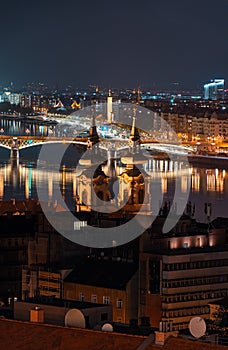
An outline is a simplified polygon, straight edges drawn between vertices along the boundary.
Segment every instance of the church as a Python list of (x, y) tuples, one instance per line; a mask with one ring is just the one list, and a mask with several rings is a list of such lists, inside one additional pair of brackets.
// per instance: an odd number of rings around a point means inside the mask
[(94, 116), (93, 116), (88, 139), (87, 150), (85, 154), (79, 162), (81, 170), (77, 177), (77, 189), (76, 212), (96, 210), (100, 212), (105, 212), (106, 201), (113, 205), (112, 213), (117, 211), (120, 215), (133, 215), (137, 214), (139, 210), (145, 215), (151, 215), (150, 179), (149, 175), (144, 171), (143, 166), (148, 160), (143, 154), (140, 149), (140, 135), (136, 123), (136, 117), (134, 116), (128, 143), (128, 147), (122, 155), (118, 155), (118, 150), (115, 146), (115, 142), (111, 140), (107, 150), (100, 147), (100, 139), (97, 130)]

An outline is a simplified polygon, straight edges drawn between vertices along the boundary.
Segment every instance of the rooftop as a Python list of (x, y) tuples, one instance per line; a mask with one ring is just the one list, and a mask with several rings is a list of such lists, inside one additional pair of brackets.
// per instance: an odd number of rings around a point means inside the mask
[(211, 304), (221, 306), (226, 308), (227, 306), (228, 308), (228, 297), (212, 302), (208, 303)]
[[(159, 349), (168, 350), (224, 350), (228, 347), (199, 341), (193, 341), (180, 338), (169, 338), (167, 342), (163, 347), (154, 345), (153, 340), (149, 341), (149, 339), (145, 337), (120, 334), (83, 329), (62, 327), (43, 324), (36, 324), (28, 322), (0, 319), (0, 342), (2, 347), (6, 346), (8, 350), (13, 350), (17, 349), (24, 350), (50, 350), (54, 349), (63, 350), (71, 350), (75, 349), (86, 350), (151, 350)], [(147, 346), (146, 341), (148, 341)]]
[(34, 298), (30, 298), (25, 301), (22, 302), (25, 303), (33, 303), (37, 305), (43, 305), (56, 306), (58, 307), (84, 309), (98, 307), (103, 307), (104, 305), (105, 304), (101, 304), (81, 301), (72, 301), (61, 299), (60, 299), (53, 297), (36, 297)]
[(35, 223), (36, 221), (34, 217), (27, 217), (23, 215), (18, 215), (10, 217), (3, 216), (2, 217), (0, 213), (1, 238), (2, 237), (24, 237), (35, 232)]
[(185, 256), (193, 254), (199, 254), (204, 253), (202, 254), (217, 252), (227, 252), (228, 250), (228, 244), (226, 243), (227, 244), (212, 246), (197, 247), (181, 248), (173, 249), (153, 247), (152, 248), (144, 249), (144, 253), (159, 254), (159, 255), (168, 256), (183, 255)]
[(107, 333), (99, 331), (95, 331), (80, 329), (61, 327), (37, 324), (26, 322), (6, 320), (0, 320), (0, 340), (1, 346), (7, 346), (7, 350), (13, 350), (17, 349), (24, 350), (49, 350), (53, 349), (64, 350), (71, 350), (75, 349), (84, 350), (136, 350), (141, 345), (145, 338), (138, 336), (132, 336), (113, 333)]
[(125, 290), (126, 286), (129, 281), (137, 271), (137, 265), (133, 263), (128, 263), (109, 261), (88, 259), (75, 268), (70, 274), (66, 277), (65, 282), (71, 283), (75, 283), (94, 286), (120, 290)]
[(227, 346), (218, 345), (195, 340), (190, 340), (179, 338), (170, 338), (167, 343), (163, 346), (162, 350), (209, 350), (227, 350)]
[(4, 201), (0, 201), (0, 215), (6, 215), (10, 213), (12, 213), (12, 215), (23, 215), (26, 213), (36, 213), (41, 212), (41, 209), (39, 201), (33, 199), (25, 200), (20, 200), (10, 199), (12, 200)]

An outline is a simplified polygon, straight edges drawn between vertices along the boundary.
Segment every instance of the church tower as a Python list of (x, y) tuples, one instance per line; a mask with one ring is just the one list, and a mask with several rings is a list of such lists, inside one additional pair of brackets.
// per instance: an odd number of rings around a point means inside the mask
[(99, 136), (97, 130), (96, 124), (95, 122), (95, 118), (94, 107), (92, 107), (92, 120), (91, 125), (89, 131), (88, 141), (87, 145), (88, 149), (92, 149), (93, 146), (99, 143)]
[(140, 143), (141, 143), (139, 131), (137, 127), (136, 126), (136, 108), (134, 108), (134, 113), (132, 125), (131, 131), (129, 139), (129, 145), (130, 149), (133, 154), (138, 153), (140, 150)]
[[(87, 153), (79, 162), (83, 169), (77, 180), (77, 211), (90, 211), (96, 208), (97, 203), (99, 199), (104, 202), (105, 207), (105, 201), (109, 201), (110, 195), (108, 188), (108, 181), (109, 177), (103, 172), (101, 161), (99, 155), (101, 151), (99, 148), (99, 138), (95, 121), (94, 110), (92, 110), (92, 120), (89, 132), (87, 147)], [(100, 212), (102, 209), (99, 204)]]
[(145, 172), (143, 168), (143, 164), (147, 163), (147, 159), (140, 150), (140, 142), (141, 144), (140, 135), (138, 129), (136, 126), (136, 110), (134, 107), (134, 113), (131, 131), (129, 139), (129, 151), (127, 156), (121, 158), (121, 162), (125, 165), (125, 169), (119, 176), (119, 205), (120, 207), (124, 206), (124, 211), (132, 213), (137, 213), (141, 208), (146, 216), (151, 214), (150, 195), (150, 179), (149, 175)]

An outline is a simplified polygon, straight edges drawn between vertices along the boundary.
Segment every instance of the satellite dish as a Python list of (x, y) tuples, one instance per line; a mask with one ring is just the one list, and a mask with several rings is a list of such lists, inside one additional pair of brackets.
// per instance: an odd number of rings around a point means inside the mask
[(71, 309), (66, 313), (65, 318), (65, 326), (70, 327), (81, 328), (85, 328), (86, 326), (85, 318), (83, 314), (80, 310), (76, 309)]
[(107, 323), (103, 325), (101, 329), (102, 331), (109, 332), (113, 332), (113, 326), (111, 324)]
[(189, 325), (189, 330), (193, 337), (196, 338), (200, 338), (205, 335), (206, 331), (206, 324), (203, 318), (199, 317), (195, 317), (191, 319)]

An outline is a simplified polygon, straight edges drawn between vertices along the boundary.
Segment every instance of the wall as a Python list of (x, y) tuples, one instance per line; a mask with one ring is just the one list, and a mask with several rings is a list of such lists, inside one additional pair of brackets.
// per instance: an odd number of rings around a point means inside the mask
[[(84, 301), (92, 302), (91, 301), (92, 294), (97, 296), (97, 303), (103, 304), (103, 296), (110, 296), (110, 302), (113, 307), (113, 322), (120, 322), (120, 318), (122, 323), (128, 323), (129, 320), (126, 314), (127, 307), (126, 300), (126, 291), (105, 288), (92, 286), (83, 285), (74, 283), (64, 282), (63, 295), (64, 299), (73, 300), (78, 300), (81, 292), (84, 296)], [(117, 309), (117, 300), (118, 298), (122, 299), (123, 303), (122, 309)]]
[[(37, 306), (44, 310), (44, 323), (57, 325), (61, 326), (65, 326), (65, 316), (68, 311), (73, 308), (56, 306), (52, 305), (41, 305), (33, 303), (23, 302), (14, 302), (14, 319), (19, 320), (26, 321), (30, 321), (30, 310)], [(108, 306), (101, 306), (88, 308), (84, 309), (80, 309), (84, 316), (89, 318), (89, 324), (92, 329), (98, 324), (102, 324), (105, 323), (101, 321), (101, 314), (107, 313), (107, 318), (105, 322), (112, 322), (112, 307)]]

